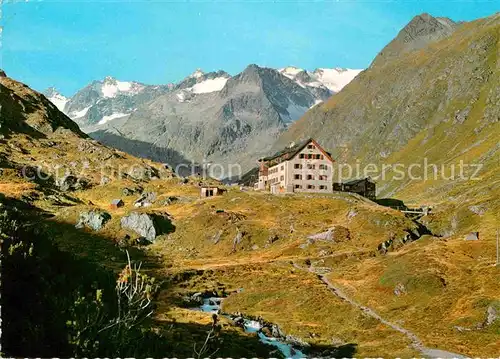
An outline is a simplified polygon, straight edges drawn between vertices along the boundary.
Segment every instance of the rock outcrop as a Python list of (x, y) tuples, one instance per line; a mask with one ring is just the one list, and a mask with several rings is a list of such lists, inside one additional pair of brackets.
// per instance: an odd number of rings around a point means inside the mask
[(92, 211), (81, 212), (79, 216), (79, 220), (75, 227), (80, 229), (86, 227), (87, 227), (95, 231), (97, 231), (103, 228), (107, 222), (111, 219), (111, 215), (106, 212), (95, 210), (90, 210)]

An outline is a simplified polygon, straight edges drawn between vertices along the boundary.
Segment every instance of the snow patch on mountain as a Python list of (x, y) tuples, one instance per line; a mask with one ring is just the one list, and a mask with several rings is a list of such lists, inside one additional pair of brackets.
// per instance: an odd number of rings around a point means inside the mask
[(121, 93), (130, 95), (134, 95), (140, 92), (144, 89), (144, 86), (134, 82), (119, 81), (111, 77), (106, 77), (101, 88), (102, 93), (104, 98), (113, 98), (117, 96), (117, 95)]
[(46, 90), (43, 93), (47, 98), (50, 101), (61, 111), (64, 111), (64, 109), (66, 105), (70, 99), (59, 93), (54, 87), (51, 87)]
[(87, 114), (88, 110), (92, 107), (90, 106), (89, 106), (79, 111), (75, 111), (68, 114), (68, 115), (71, 119), (75, 119), (83, 117)]
[(292, 66), (288, 66), (288, 67), (277, 70), (280, 72), (285, 76), (293, 80), (295, 80), (296, 75), (302, 71), (304, 71), (303, 69)]
[(113, 113), (113, 114), (105, 116), (103, 116), (101, 120), (98, 123), (98, 125), (102, 125), (108, 122), (118, 118), (124, 117), (129, 115), (129, 113)]
[(215, 92), (218, 91), (222, 90), (226, 83), (228, 79), (229, 78), (223, 77), (220, 77), (212, 79), (208, 79), (198, 83), (191, 88), (192, 92), (196, 94), (207, 93)]
[(69, 99), (64, 96), (60, 94), (57, 94), (52, 97), (48, 98), (60, 111), (63, 111), (67, 103), (68, 103)]
[(362, 70), (335, 68), (331, 69), (327, 68), (318, 68), (312, 72), (296, 67), (290, 66), (277, 70), (282, 74), (295, 82), (302, 87), (309, 87), (326, 88), (334, 93), (338, 92), (358, 75)]
[(205, 73), (200, 69), (196, 69), (189, 77), (198, 78), (202, 77)]
[(317, 79), (318, 81), (329, 89), (334, 92), (338, 92), (356, 77), (362, 70), (347, 69), (337, 68), (333, 69), (323, 68), (318, 68), (313, 73), (313, 77)]

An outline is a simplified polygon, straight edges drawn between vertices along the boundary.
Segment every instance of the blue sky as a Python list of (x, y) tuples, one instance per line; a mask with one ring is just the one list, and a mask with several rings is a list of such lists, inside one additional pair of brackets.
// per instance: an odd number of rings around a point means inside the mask
[(296, 66), (312, 70), (318, 67), (336, 67), (365, 68), (378, 53), (414, 15), (424, 12), (437, 16), (446, 16), (456, 20), (468, 20), (491, 15), (500, 10), (500, 1), (408, 1), (316, 1), (312, 0), (292, 1), (138, 1), (31, 1), (26, 2), (4, 1), (1, 23), (3, 27), (1, 66), (9, 75), (40, 91), (53, 85), (66, 95), (70, 95), (93, 80), (101, 79), (108, 75), (124, 80), (133, 80), (153, 84), (177, 82), (198, 68), (208, 71), (222, 69), (232, 74), (238, 73), (251, 63), (272, 67)]

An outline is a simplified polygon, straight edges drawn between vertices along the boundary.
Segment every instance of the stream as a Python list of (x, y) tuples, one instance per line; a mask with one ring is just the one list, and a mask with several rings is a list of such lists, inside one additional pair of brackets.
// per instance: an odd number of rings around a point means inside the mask
[(252, 319), (248, 319), (241, 316), (230, 315), (221, 313), (221, 304), (224, 298), (216, 297), (211, 297), (207, 298), (203, 298), (203, 304), (197, 308), (193, 308), (193, 310), (197, 310), (208, 313), (213, 313), (222, 315), (232, 320), (237, 325), (242, 326), (247, 333), (256, 333), (261, 342), (275, 347), (282, 353), (285, 358), (297, 359), (302, 358), (307, 358), (307, 356), (284, 338), (278, 337), (270, 337), (265, 335), (262, 331), (264, 327), (260, 322)]

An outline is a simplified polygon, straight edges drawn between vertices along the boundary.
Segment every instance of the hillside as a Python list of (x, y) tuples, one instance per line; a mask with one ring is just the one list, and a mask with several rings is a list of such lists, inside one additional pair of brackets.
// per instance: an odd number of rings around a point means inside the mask
[[(500, 146), (499, 64), (500, 15), (496, 15), (468, 23), (457, 24), (425, 14), (414, 18), (376, 58), (370, 67), (359, 75), (339, 93), (333, 96), (326, 102), (310, 110), (281, 137), (275, 147), (280, 148), (291, 141), (312, 137), (331, 150), (340, 163), (361, 164), (361, 168), (372, 163), (378, 169), (369, 173), (378, 183), (379, 197), (394, 197), (412, 204), (436, 204), (448, 218), (437, 231), (445, 236), (459, 228), (463, 231), (477, 229), (478, 222), (484, 222), (489, 236), (493, 237), (494, 223), (498, 223), (499, 174), (497, 170)], [(485, 210), (480, 215), (473, 213), (476, 206)], [(460, 162), (467, 165), (460, 176)], [(382, 165), (389, 166), (382, 177)], [(403, 176), (398, 174), (397, 167), (404, 172)], [(410, 167), (413, 179), (408, 175)]]

